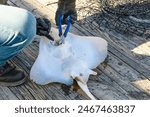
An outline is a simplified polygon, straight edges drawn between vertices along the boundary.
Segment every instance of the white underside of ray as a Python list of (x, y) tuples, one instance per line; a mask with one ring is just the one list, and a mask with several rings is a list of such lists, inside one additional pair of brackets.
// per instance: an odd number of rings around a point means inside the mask
[[(94, 98), (87, 88), (87, 83), (88, 79), (91, 74), (96, 75), (96, 74), (92, 69), (96, 68), (100, 63), (104, 61), (107, 56), (107, 42), (103, 39), (99, 37), (94, 37), (80, 36), (70, 33), (68, 33), (68, 35), (65, 40), (65, 43), (59, 46), (54, 46), (52, 42), (46, 39), (42, 38), (40, 41), (39, 54), (36, 60), (31, 69), (30, 76), (31, 79), (38, 84), (44, 85), (50, 83), (55, 82), (62, 83), (67, 85), (71, 85), (73, 83), (73, 79), (77, 80), (77, 82), (84, 92), (92, 99), (94, 99)], [(54, 28), (53, 27), (51, 32), (53, 36), (56, 40), (58, 37), (54, 35), (58, 35), (58, 31)]]

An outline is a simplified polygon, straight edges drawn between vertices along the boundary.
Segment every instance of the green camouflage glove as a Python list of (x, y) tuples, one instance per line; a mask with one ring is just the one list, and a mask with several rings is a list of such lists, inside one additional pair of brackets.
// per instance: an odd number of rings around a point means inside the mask
[(60, 16), (64, 15), (63, 16), (63, 20), (62, 24), (67, 24), (67, 17), (70, 16), (71, 18), (71, 23), (75, 23), (73, 22), (77, 20), (77, 13), (75, 8), (75, 4), (76, 0), (59, 0), (58, 3), (58, 8), (56, 12), (55, 19), (57, 27), (59, 24), (59, 20)]

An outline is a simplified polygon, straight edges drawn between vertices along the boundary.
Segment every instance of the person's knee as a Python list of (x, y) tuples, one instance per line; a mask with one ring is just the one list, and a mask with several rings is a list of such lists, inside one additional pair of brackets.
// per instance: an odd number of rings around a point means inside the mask
[(29, 43), (33, 41), (31, 40), (33, 40), (35, 35), (36, 35), (36, 21), (35, 17), (31, 12), (27, 11), (26, 12), (26, 16), (27, 14), (26, 19), (27, 20), (24, 20), (23, 24), (24, 22), (23, 26), (24, 25), (22, 33), (24, 35), (27, 42), (25, 43)]
[(26, 32), (28, 36), (32, 36), (31, 35), (35, 36), (36, 34), (36, 21), (35, 17), (31, 12), (27, 11), (27, 17), (26, 21), (24, 25), (26, 26), (24, 26), (25, 30), (25, 34)]
[[(1, 25), (0, 30), (0, 49), (2, 53), (0, 54), (3, 55), (3, 50), (5, 54), (10, 55), (15, 55), (21, 50), (30, 44), (34, 38), (34, 37), (36, 34), (36, 20), (33, 14), (26, 10), (18, 8), (12, 7), (7, 7), (7, 6), (2, 8), (6, 9), (9, 14), (5, 15), (3, 18), (1, 15), (2, 19), (0, 21)], [(3, 14), (2, 11), (1, 13)], [(10, 14), (10, 18), (9, 16)]]

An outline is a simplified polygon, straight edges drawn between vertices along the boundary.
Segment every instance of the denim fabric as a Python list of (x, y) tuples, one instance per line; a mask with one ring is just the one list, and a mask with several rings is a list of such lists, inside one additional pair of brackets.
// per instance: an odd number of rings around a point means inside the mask
[(14, 7), (2, 5), (0, 5), (0, 65), (5, 64), (5, 62), (13, 57), (18, 53), (25, 47), (31, 43), (33, 39), (36, 34), (36, 22), (35, 18), (31, 13), (26, 10)]

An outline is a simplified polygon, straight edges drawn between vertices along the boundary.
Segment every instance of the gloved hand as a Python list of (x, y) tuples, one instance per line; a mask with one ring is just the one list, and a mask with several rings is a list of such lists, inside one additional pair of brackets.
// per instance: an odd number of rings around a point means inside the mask
[(49, 32), (50, 33), (51, 28), (51, 24), (49, 20), (45, 18), (37, 18), (36, 21), (37, 21), (37, 25), (35, 26), (37, 26), (37, 30), (36, 34), (42, 36), (44, 36), (51, 40), (52, 40), (54, 39), (50, 36)]
[(73, 22), (77, 20), (77, 13), (75, 8), (75, 4), (76, 0), (59, 0), (58, 3), (58, 8), (56, 12), (55, 19), (56, 24), (58, 27), (59, 23), (59, 19), (61, 15), (62, 16), (63, 14), (63, 19), (62, 24), (67, 24), (67, 17), (70, 16), (71, 18), (71, 23), (75, 23)]

